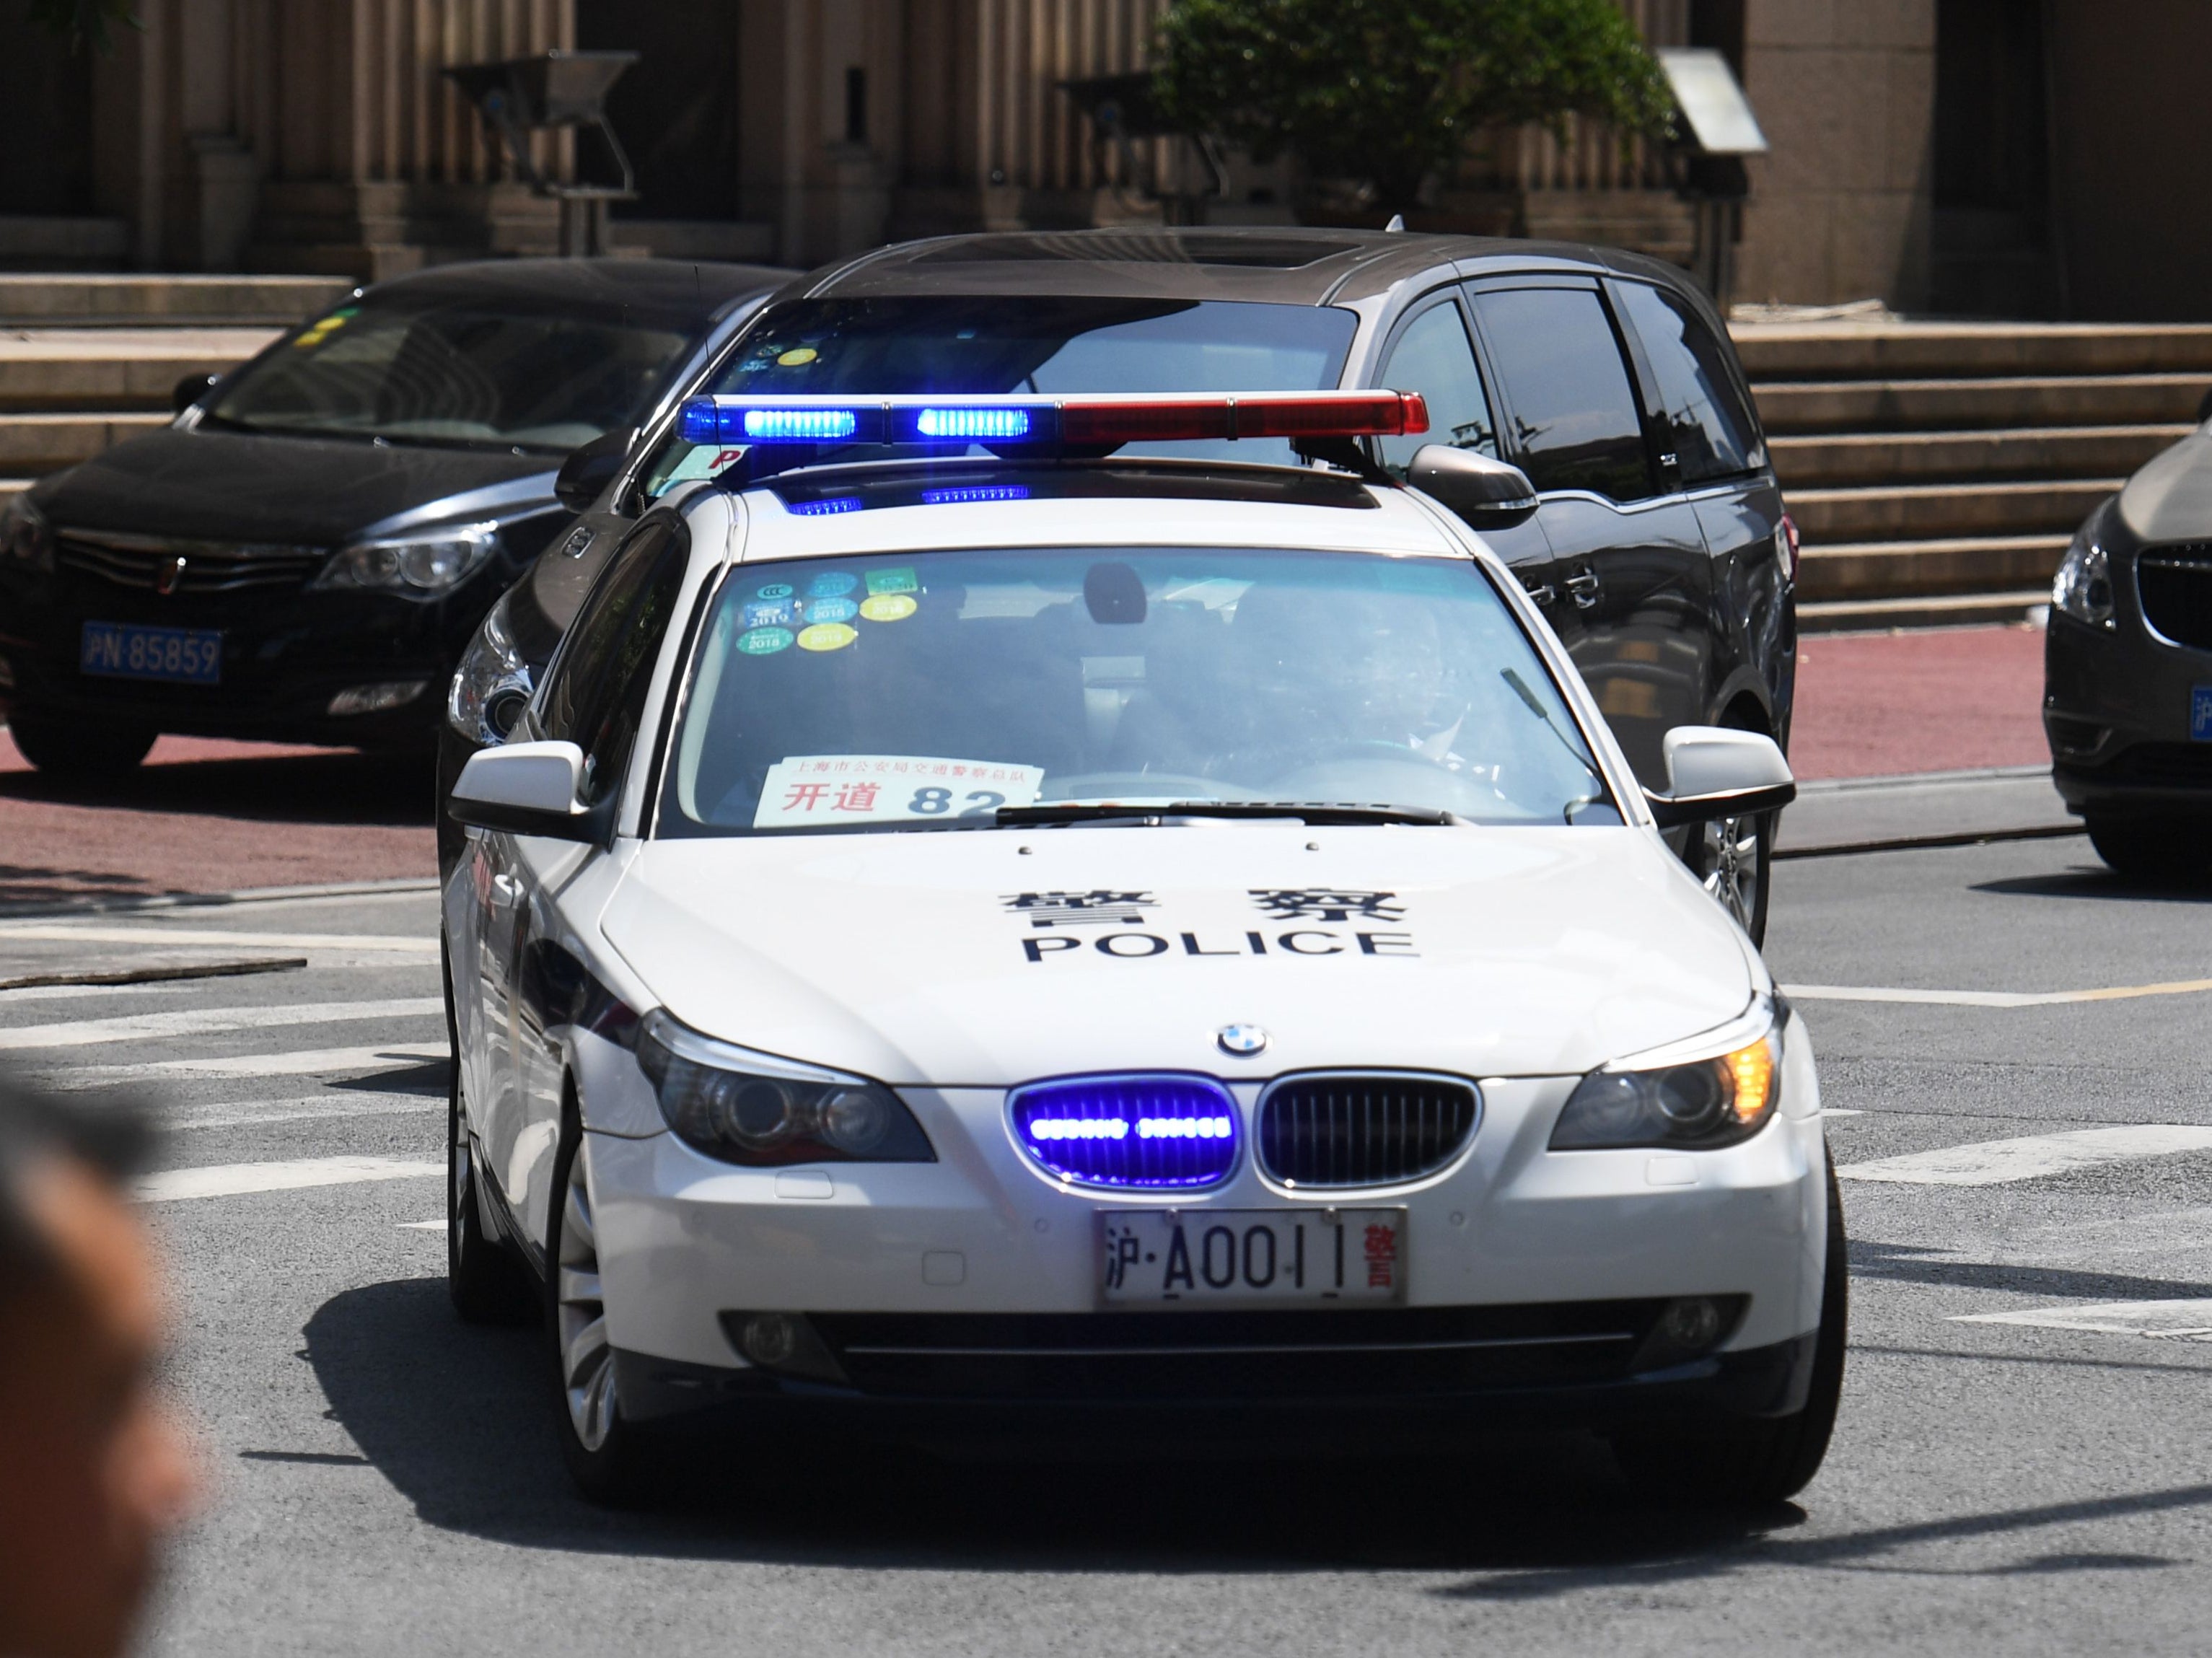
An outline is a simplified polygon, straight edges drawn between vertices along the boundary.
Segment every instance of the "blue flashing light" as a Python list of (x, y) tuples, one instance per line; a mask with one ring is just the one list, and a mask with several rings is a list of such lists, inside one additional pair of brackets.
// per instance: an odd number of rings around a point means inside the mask
[(857, 412), (851, 409), (813, 408), (749, 408), (743, 410), (742, 428), (744, 438), (755, 442), (811, 442), (852, 438), (858, 426)]
[(679, 434), (684, 441), (696, 445), (716, 443), (720, 437), (719, 412), (712, 398), (696, 398), (688, 400), (682, 405), (679, 416)]
[(1137, 1075), (1071, 1078), (1030, 1085), (1016, 1091), (1012, 1102), (1012, 1125), (1027, 1153), (1048, 1173), (1075, 1183), (1121, 1187), (1194, 1187), (1217, 1184), (1235, 1169), (1241, 1137), (1240, 1117), (1225, 1088), (1209, 1078), (1171, 1075)]
[(1030, 434), (1032, 422), (1030, 411), (1024, 408), (964, 407), (923, 408), (915, 412), (915, 429), (921, 437), (935, 440), (1001, 440), (1025, 439)]
[(984, 485), (925, 489), (921, 493), (922, 504), (933, 506), (957, 505), (982, 502), (1027, 500), (1030, 493), (1028, 486), (1020, 484)]
[(864, 502), (856, 495), (839, 495), (791, 503), (789, 510), (793, 515), (810, 516), (829, 515), (860, 510)]

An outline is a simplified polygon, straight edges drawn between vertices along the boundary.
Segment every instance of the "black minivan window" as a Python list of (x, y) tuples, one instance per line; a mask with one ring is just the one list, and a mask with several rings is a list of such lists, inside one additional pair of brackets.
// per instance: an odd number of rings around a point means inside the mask
[(1648, 359), (1668, 427), (1666, 446), (1678, 456), (1679, 477), (1686, 484), (1742, 474), (1763, 465), (1755, 426), (1739, 396), (1723, 346), (1680, 297), (1639, 282), (1620, 282), (1614, 288)]
[(1496, 434), (1491, 411), (1463, 320), (1456, 305), (1447, 300), (1417, 316), (1393, 346), (1377, 384), (1392, 390), (1422, 393), (1429, 409), (1430, 428), (1426, 434), (1379, 439), (1382, 464), (1393, 475), (1403, 478), (1413, 454), (1426, 444), (1441, 443), (1497, 456)]
[(688, 563), (689, 538), (671, 523), (650, 521), (615, 556), (578, 615), (544, 694), (538, 724), (545, 739), (574, 741), (586, 755), (586, 801), (594, 801), (619, 783), (631, 756), (653, 666), (674, 615)]
[(1595, 290), (1542, 288), (1481, 292), (1475, 300), (1486, 343), (1503, 383), (1522, 465), (1539, 491), (1583, 489), (1627, 502), (1651, 494), (1647, 452), (1636, 395), (1608, 314)]

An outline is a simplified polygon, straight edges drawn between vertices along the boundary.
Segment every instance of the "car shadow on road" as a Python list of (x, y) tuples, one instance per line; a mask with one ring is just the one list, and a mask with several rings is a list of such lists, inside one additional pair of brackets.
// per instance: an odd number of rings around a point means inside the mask
[(1791, 1504), (1741, 1515), (1658, 1508), (1632, 1499), (1595, 1439), (1551, 1437), (1462, 1458), (1147, 1462), (1015, 1460), (812, 1442), (776, 1452), (702, 1439), (685, 1456), (664, 1502), (649, 1513), (600, 1510), (576, 1497), (562, 1466), (552, 1424), (551, 1375), (538, 1332), (465, 1327), (453, 1317), (442, 1278), (362, 1285), (325, 1302), (306, 1327), (306, 1351), (337, 1423), (428, 1524), (522, 1546), (672, 1558), (829, 1565), (1069, 1571), (1352, 1570), (1642, 1572), (1704, 1560), (1709, 1568), (1804, 1518)]
[(2004, 896), (2038, 896), (2140, 902), (2147, 900), (2194, 903), (2212, 902), (2212, 881), (2160, 883), (2123, 875), (2099, 865), (2083, 865), (2060, 871), (1998, 878), (1972, 884), (1972, 891)]
[(31, 771), (0, 773), (0, 799), (49, 805), (208, 816), (266, 822), (418, 827), (432, 822), (434, 777), (428, 759), (332, 750), (320, 753), (188, 761), (143, 766), (109, 782), (71, 782)]

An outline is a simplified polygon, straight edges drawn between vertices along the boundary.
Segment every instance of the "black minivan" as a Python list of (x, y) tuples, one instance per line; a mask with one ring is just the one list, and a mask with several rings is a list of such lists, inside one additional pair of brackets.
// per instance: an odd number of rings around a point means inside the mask
[[(892, 246), (815, 272), (781, 290), (687, 391), (736, 394), (1285, 391), (1385, 386), (1425, 395), (1431, 430), (1347, 459), (1401, 475), (1419, 445), (1443, 440), (1517, 465), (1541, 502), (1522, 523), (1480, 530), (1543, 606), (1647, 786), (1665, 788), (1662, 738), (1675, 726), (1718, 723), (1789, 740), (1796, 648), (1794, 537), (1741, 367), (1713, 306), (1679, 269), (1622, 251), (1503, 240), (1273, 227), (975, 234)], [(651, 501), (731, 462), (736, 452), (684, 442), (671, 410), (632, 447), (605, 440), (570, 458), (562, 491), (585, 513), (578, 530), (494, 610), (457, 678), (441, 778), (449, 781), (474, 747), (499, 739), (604, 560)], [(1775, 823), (1770, 815), (1697, 830), (1682, 853), (1755, 939), (1763, 933)], [(1297, 464), (1287, 442), (1141, 445), (1144, 452)]]
[(161, 732), (428, 750), (455, 662), (488, 608), (568, 519), (551, 487), (562, 456), (612, 429), (627, 440), (709, 361), (756, 302), (791, 273), (757, 267), (611, 260), (505, 260), (436, 269), (361, 290), (216, 382), (202, 376), (180, 384), (175, 422), (35, 485), (0, 512), (0, 704), (17, 746), (40, 771), (86, 776), (134, 767)]

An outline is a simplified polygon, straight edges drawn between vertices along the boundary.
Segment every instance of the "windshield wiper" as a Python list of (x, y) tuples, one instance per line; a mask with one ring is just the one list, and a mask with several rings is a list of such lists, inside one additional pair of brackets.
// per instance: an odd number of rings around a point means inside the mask
[(1449, 811), (1378, 804), (1246, 801), (1191, 801), (1138, 805), (1103, 802), (1066, 802), (998, 808), (990, 822), (1000, 827), (1046, 826), (1085, 823), (1125, 822), (1156, 825), (1177, 818), (1203, 817), (1253, 820), (1296, 820), (1312, 827), (1384, 823), (1440, 826), (1468, 822)]

